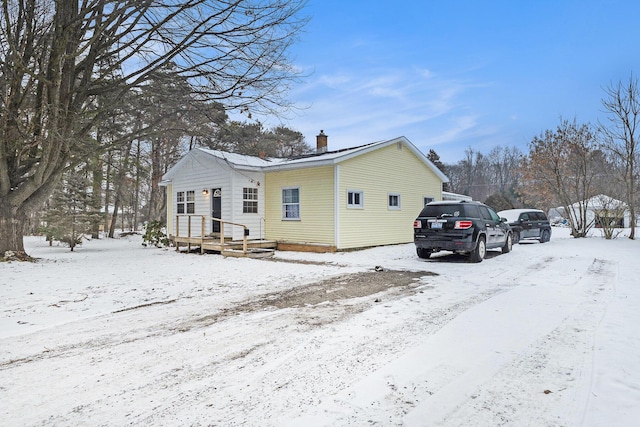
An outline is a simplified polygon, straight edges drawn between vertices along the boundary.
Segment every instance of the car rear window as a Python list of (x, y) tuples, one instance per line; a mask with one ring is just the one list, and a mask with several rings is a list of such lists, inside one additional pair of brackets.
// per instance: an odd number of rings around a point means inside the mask
[(454, 217), (472, 217), (477, 218), (479, 215), (478, 207), (474, 205), (454, 204), (449, 205), (445, 204), (438, 204), (436, 205), (427, 205), (420, 214), (421, 217), (440, 217), (444, 214)]
[(534, 212), (529, 214), (531, 215), (533, 219), (534, 218), (539, 221), (545, 221), (547, 220), (546, 215), (542, 212)]

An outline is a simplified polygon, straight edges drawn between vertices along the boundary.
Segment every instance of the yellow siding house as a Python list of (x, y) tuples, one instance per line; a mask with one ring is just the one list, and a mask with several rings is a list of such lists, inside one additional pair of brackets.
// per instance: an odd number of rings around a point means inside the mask
[[(277, 240), (278, 249), (332, 251), (411, 242), (413, 238), (413, 222), (426, 202), (442, 199), (442, 184), (449, 180), (405, 137), (334, 151), (327, 151), (327, 136), (321, 131), (317, 138), (317, 153), (291, 158), (262, 158), (199, 148), (193, 149), (165, 174), (161, 183), (167, 190), (167, 227), (170, 235), (188, 229), (187, 214), (205, 218), (216, 218), (247, 226), (249, 239)], [(215, 229), (217, 222), (207, 219), (197, 229), (206, 235), (218, 232), (233, 240), (242, 239), (242, 227)]]
[(391, 244), (413, 242), (413, 221), (427, 201), (442, 200), (442, 183), (448, 181), (447, 177), (438, 169), (405, 137), (332, 152), (326, 151), (326, 136), (322, 131), (318, 138), (318, 153), (308, 156), (265, 167), (266, 239), (278, 240), (280, 249), (341, 250)]

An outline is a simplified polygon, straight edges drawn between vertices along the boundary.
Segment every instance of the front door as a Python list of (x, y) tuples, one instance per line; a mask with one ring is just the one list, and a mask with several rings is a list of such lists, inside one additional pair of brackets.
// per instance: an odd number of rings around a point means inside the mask
[[(222, 212), (221, 211), (221, 201), (222, 197), (221, 188), (216, 188), (212, 190), (212, 217), (215, 218), (221, 219)], [(216, 233), (220, 233), (220, 221), (212, 221), (212, 232)]]

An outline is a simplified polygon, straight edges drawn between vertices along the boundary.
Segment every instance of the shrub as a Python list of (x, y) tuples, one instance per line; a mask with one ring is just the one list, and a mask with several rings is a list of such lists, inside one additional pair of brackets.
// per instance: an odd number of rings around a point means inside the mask
[(160, 221), (151, 221), (145, 225), (145, 232), (143, 236), (143, 246), (152, 245), (158, 247), (169, 246), (169, 240), (164, 230), (165, 230), (164, 224)]

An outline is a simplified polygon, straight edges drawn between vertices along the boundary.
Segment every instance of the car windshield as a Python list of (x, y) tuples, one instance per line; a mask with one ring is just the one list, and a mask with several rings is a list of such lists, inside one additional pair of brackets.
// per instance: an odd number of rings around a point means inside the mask
[(507, 221), (511, 223), (514, 222), (518, 221), (519, 216), (520, 212), (518, 211), (512, 211), (506, 210), (508, 211), (502, 211), (498, 212), (498, 215), (507, 219)]

